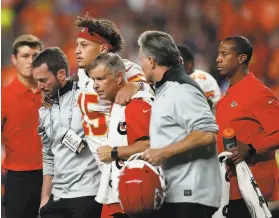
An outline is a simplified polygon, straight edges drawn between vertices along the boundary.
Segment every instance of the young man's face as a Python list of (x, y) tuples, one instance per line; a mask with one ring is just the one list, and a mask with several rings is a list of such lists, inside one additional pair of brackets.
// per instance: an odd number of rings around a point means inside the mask
[(39, 46), (35, 47), (30, 47), (26, 45), (18, 47), (18, 51), (16, 55), (13, 54), (12, 57), (12, 62), (16, 68), (18, 73), (22, 76), (25, 77), (31, 77), (32, 75), (32, 70), (31, 66), (33, 58), (38, 54), (39, 54), (41, 50)]
[(107, 100), (114, 101), (118, 91), (118, 83), (117, 79), (113, 77), (113, 75), (109, 73), (107, 68), (105, 65), (101, 64), (100, 64), (95, 68), (93, 69), (88, 72), (89, 77), (93, 79), (94, 81), (94, 88), (97, 93), (102, 100)]
[(76, 51), (75, 49), (78, 64), (79, 68), (84, 68), (88, 65), (101, 53), (102, 49), (101, 45), (98, 44), (82, 38), (77, 38), (76, 43)]
[(223, 41), (219, 46), (218, 55), (216, 60), (218, 71), (219, 71), (221, 75), (230, 77), (233, 76), (239, 66), (239, 63), (238, 56), (233, 46), (234, 46), (232, 42), (230, 41)]
[(148, 58), (144, 56), (142, 52), (142, 48), (140, 48), (139, 51), (139, 56), (140, 64), (145, 74), (145, 75), (147, 82), (153, 83), (154, 82), (153, 79), (153, 75), (152, 70), (153, 66), (151, 62)]
[(35, 68), (33, 68), (33, 75), (34, 79), (38, 82), (38, 89), (42, 91), (44, 94), (50, 98), (54, 98), (56, 97), (58, 93), (58, 89), (61, 88), (61, 84), (60, 84), (58, 79), (57, 78), (53, 73), (48, 70), (47, 63), (46, 65), (45, 63), (40, 66)]

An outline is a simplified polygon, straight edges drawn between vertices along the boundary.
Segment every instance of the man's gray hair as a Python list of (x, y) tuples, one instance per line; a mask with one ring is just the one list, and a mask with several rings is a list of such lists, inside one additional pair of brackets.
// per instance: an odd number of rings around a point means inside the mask
[(164, 32), (158, 31), (145, 31), (145, 32), (141, 34), (138, 40), (138, 43), (142, 50), (142, 52), (145, 57), (152, 56), (155, 60), (156, 63), (161, 66), (171, 67), (176, 65), (180, 63), (180, 54), (178, 49), (172, 37), (168, 34)]
[(90, 70), (95, 69), (98, 65), (103, 64), (106, 66), (110, 74), (111, 73), (115, 78), (116, 73), (121, 72), (122, 72), (124, 78), (126, 81), (126, 70), (125, 65), (122, 59), (118, 54), (112, 53), (103, 53), (99, 55), (98, 55), (94, 61), (86, 67), (85, 71), (87, 75)]

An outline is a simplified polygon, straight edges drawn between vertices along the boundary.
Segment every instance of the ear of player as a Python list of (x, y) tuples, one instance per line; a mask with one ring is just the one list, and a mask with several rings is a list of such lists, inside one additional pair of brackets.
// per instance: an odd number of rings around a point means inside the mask
[(157, 166), (153, 166), (147, 162), (143, 160), (138, 159), (141, 154), (135, 154), (126, 162), (124, 166), (121, 170), (119, 176), (118, 188), (119, 198), (121, 206), (125, 213), (131, 216), (136, 215), (142, 214), (151, 213), (159, 209), (162, 205), (164, 200), (165, 194), (165, 179), (164, 174), (162, 168)]

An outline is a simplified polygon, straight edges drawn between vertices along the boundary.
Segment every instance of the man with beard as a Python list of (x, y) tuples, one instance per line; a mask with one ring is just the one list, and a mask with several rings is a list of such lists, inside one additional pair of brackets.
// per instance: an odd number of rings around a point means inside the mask
[(40, 124), (38, 130), (42, 138), (43, 146), (43, 184), (40, 211), (41, 218), (59, 218), (63, 217), (76, 218), (100, 218), (102, 205), (96, 202), (95, 199), (99, 185), (100, 173), (96, 161), (92, 155), (84, 139), (81, 114), (78, 104), (79, 89), (76, 82), (68, 79), (69, 75), (69, 70), (68, 61), (64, 53), (58, 48), (46, 48), (32, 61), (33, 75), (38, 83), (38, 87), (44, 94), (48, 96), (52, 103), (50, 108), (41, 107), (39, 111)]

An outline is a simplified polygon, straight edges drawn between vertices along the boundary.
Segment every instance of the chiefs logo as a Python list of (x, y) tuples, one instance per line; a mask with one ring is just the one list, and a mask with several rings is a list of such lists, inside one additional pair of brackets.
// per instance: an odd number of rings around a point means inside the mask
[(117, 129), (117, 130), (120, 135), (127, 135), (127, 133), (126, 122), (119, 122)]
[[(121, 170), (124, 165), (125, 165), (125, 161), (120, 159), (116, 159), (118, 160), (115, 160), (115, 164), (118, 169)], [(113, 188), (112, 185), (112, 179), (110, 179), (109, 184), (110, 187)]]

